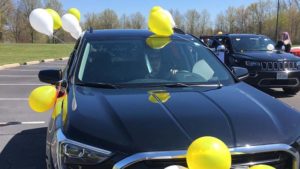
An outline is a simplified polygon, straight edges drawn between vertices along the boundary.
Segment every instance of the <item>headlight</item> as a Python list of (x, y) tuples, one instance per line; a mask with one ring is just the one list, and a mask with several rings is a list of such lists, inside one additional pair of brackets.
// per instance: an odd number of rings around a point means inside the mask
[(297, 67), (300, 71), (300, 61), (299, 61), (295, 64), (297, 64)]
[(245, 65), (250, 67), (254, 67), (257, 66), (257, 67), (262, 65), (261, 64), (260, 62), (250, 61), (245, 61)]
[(59, 169), (63, 169), (67, 168), (65, 166), (69, 164), (70, 165), (93, 165), (98, 164), (102, 162), (111, 156), (113, 154), (109, 151), (105, 150), (94, 147), (74, 141), (67, 139), (63, 134), (61, 130), (58, 130), (56, 136), (53, 140), (51, 146), (51, 151), (53, 162), (54, 165)]

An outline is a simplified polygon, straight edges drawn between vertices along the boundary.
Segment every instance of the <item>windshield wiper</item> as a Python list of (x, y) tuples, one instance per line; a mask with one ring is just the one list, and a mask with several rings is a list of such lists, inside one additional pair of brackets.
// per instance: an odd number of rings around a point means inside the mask
[(78, 85), (83, 86), (91, 87), (100, 88), (113, 89), (117, 89), (121, 87), (119, 86), (114, 84), (108, 83), (77, 83)]
[(168, 84), (163, 84), (163, 86), (172, 88), (183, 87), (189, 87), (190, 85), (183, 83), (172, 83)]

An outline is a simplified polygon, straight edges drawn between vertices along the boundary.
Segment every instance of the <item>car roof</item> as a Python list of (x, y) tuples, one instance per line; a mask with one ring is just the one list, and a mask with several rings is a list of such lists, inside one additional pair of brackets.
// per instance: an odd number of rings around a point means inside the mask
[(265, 37), (265, 35), (255, 34), (225, 34), (221, 35), (214, 35), (218, 37), (221, 36), (236, 37), (247, 37), (260, 36), (260, 37), (263, 36)]
[[(106, 30), (88, 30), (84, 33), (83, 38), (86, 39), (90, 40), (105, 39), (124, 38), (147, 38), (154, 34), (150, 31), (145, 29), (110, 29)], [(191, 35), (178, 33), (174, 33), (171, 37), (173, 39), (179, 39), (183, 38), (192, 40), (193, 39), (194, 39)]]

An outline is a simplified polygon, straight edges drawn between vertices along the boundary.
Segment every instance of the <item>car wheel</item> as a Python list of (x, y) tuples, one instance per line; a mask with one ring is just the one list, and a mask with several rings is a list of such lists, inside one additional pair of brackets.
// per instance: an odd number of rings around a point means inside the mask
[(284, 92), (287, 94), (295, 95), (296, 94), (300, 91), (300, 87), (293, 87), (295, 88), (292, 87), (290, 88), (283, 88)]

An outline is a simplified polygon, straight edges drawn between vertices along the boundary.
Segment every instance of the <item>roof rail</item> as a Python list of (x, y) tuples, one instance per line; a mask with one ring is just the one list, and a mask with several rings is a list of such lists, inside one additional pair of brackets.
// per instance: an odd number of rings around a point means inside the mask
[(184, 34), (186, 34), (184, 31), (179, 28), (175, 27), (174, 26), (173, 30), (175, 33)]

